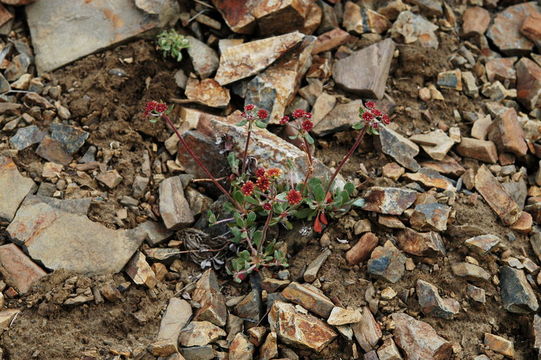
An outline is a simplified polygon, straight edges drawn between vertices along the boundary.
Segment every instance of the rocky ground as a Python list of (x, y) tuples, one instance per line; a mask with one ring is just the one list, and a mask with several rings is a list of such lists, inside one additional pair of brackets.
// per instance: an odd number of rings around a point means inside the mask
[[(541, 270), (541, 2), (402, 0), (360, 1), (338, 0), (227, 1), (215, 0), (117, 0), (113, 2), (81, 0), (0, 0), (0, 275), (0, 346), (3, 359), (189, 359), (347, 359), (392, 360), (540, 358), (541, 318), (537, 315)], [(183, 152), (170, 128), (142, 117), (146, 101), (161, 100), (175, 105), (172, 116), (185, 139), (217, 175), (227, 175), (225, 153), (244, 149), (244, 132), (234, 125), (244, 104), (253, 103), (271, 113), (269, 128), (255, 131), (250, 151), (262, 166), (284, 167), (289, 159), (296, 166), (288, 175), (302, 180), (306, 156), (289, 138), (288, 129), (277, 125), (282, 116), (300, 108), (313, 112), (316, 173), (327, 175), (351, 146), (361, 100), (373, 99), (394, 121), (363, 143), (341, 174), (354, 182), (366, 205), (330, 223), (321, 235), (313, 233), (309, 223), (297, 222), (292, 232), (279, 229), (272, 234), (288, 255), (289, 268), (262, 272), (250, 282), (235, 284), (223, 269), (231, 251), (197, 252), (223, 246), (224, 228), (208, 228), (205, 213), (216, 206), (219, 193), (200, 178), (206, 177)], [(191, 43), (179, 64), (156, 50), (155, 32), (172, 25)]]

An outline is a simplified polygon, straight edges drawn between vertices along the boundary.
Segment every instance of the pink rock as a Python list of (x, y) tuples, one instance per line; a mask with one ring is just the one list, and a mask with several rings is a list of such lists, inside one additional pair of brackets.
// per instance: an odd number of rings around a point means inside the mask
[(486, 9), (479, 7), (470, 7), (464, 12), (463, 17), (463, 35), (467, 37), (472, 36), (477, 34), (480, 35), (484, 34), (487, 29), (491, 19), (490, 14)]
[(37, 280), (46, 275), (46, 272), (36, 264), (19, 248), (14, 244), (9, 244), (7, 245), (0, 246), (0, 270), (7, 284), (16, 287), (21, 294), (26, 293)]
[(524, 105), (528, 110), (532, 110), (537, 107), (541, 107), (541, 67), (531, 60), (524, 57), (516, 64), (517, 78), (517, 97), (520, 103)]

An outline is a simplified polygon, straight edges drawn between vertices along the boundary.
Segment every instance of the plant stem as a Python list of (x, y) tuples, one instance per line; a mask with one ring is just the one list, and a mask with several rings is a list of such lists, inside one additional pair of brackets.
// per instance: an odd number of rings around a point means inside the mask
[(251, 138), (252, 126), (252, 121), (250, 121), (248, 127), (247, 133), (247, 137), (244, 151), (242, 161), (242, 169), (241, 174), (244, 174), (246, 170), (247, 164), (247, 156), (249, 144)]
[(246, 241), (251, 252), (252, 252), (252, 256), (256, 256), (258, 253), (256, 249), (254, 247), (250, 238), (249, 233), (247, 228), (243, 228), (243, 230), (246, 234)]
[(219, 190), (223, 193), (236, 208), (243, 213), (245, 213), (245, 210), (218, 181), (208, 169), (201, 161), (197, 155), (192, 151), (172, 122), (168, 115), (162, 114), (161, 116), (166, 122), (168, 126), (172, 128), (184, 148), (196, 163), (205, 173)]
[(266, 239), (266, 237), (271, 219), (272, 219), (272, 210), (271, 208), (268, 215), (262, 231), (262, 236), (259, 244), (258, 245), (258, 254), (260, 254), (264, 243)]
[(343, 158), (337, 167), (330, 180), (325, 191), (326, 195), (330, 190), (335, 179), (341, 170), (344, 165), (349, 159), (353, 154), (360, 144), (365, 134), (368, 127), (368, 125), (366, 125), (359, 133), (354, 144)]
[(313, 170), (313, 162), (310, 151), (309, 145), (306, 139), (306, 138), (303, 137), (305, 151), (307, 155), (308, 161), (308, 170), (305, 177), (303, 184), (303, 189), (306, 189), (306, 185), (309, 178), (312, 174)]

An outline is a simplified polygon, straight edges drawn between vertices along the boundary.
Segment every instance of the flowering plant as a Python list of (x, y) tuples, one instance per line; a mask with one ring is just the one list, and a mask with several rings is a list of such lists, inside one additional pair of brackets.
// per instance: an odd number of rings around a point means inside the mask
[(254, 125), (265, 129), (268, 112), (250, 104), (245, 106), (241, 121), (236, 126), (246, 126), (246, 141), (243, 153), (239, 155), (233, 152), (228, 153), (228, 162), (231, 168), (231, 174), (228, 178), (229, 191), (218, 181), (186, 143), (167, 115), (167, 105), (150, 101), (145, 109), (145, 116), (153, 118), (162, 118), (176, 134), (185, 150), (229, 201), (223, 205), (228, 217), (220, 219), (210, 210), (208, 214), (210, 224), (227, 223), (231, 235), (229, 240), (238, 246), (236, 257), (231, 260), (227, 269), (234, 277), (235, 281), (242, 281), (250, 273), (264, 267), (287, 266), (286, 255), (277, 247), (275, 241), (267, 240), (270, 227), (280, 225), (289, 230), (293, 228), (291, 218), (313, 220), (313, 231), (320, 233), (328, 223), (328, 216), (335, 217), (345, 213), (353, 206), (363, 206), (365, 200), (355, 198), (355, 186), (351, 183), (347, 183), (341, 188), (333, 187), (336, 178), (344, 165), (358, 147), (366, 133), (377, 134), (378, 127), (389, 122), (388, 116), (379, 111), (372, 102), (366, 102), (359, 114), (361, 120), (352, 127), (360, 131), (353, 146), (341, 161), (329, 179), (323, 179), (313, 176), (313, 160), (309, 146), (315, 142), (310, 133), (314, 126), (309, 112), (299, 109), (281, 119), (280, 124), (292, 126), (297, 132), (291, 139), (301, 138), (302, 142), (301, 148), (306, 153), (308, 165), (303, 183), (295, 184), (282, 178), (283, 170), (278, 168), (253, 168), (249, 166), (248, 150)]
[(174, 58), (179, 62), (182, 60), (182, 55), (181, 50), (185, 48), (189, 48), (190, 46), (189, 40), (182, 35), (177, 33), (174, 29), (168, 30), (170, 31), (165, 30), (157, 36), (157, 45), (158, 49), (162, 51), (164, 57), (168, 56), (168, 55)]

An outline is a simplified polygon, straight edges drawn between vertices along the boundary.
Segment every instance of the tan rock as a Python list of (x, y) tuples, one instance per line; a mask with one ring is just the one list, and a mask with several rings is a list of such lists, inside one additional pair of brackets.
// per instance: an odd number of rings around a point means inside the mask
[(377, 348), (377, 345), (380, 340), (382, 336), (381, 328), (379, 324), (375, 319), (368, 307), (364, 307), (362, 311), (362, 317), (360, 321), (356, 323), (351, 325), (356, 339), (359, 344), (366, 353)]
[(230, 98), (229, 90), (221, 86), (218, 82), (213, 79), (205, 79), (201, 81), (193, 78), (189, 78), (186, 85), (185, 95), (188, 99), (210, 107), (223, 108), (229, 104)]
[(487, 10), (481, 7), (468, 7), (464, 13), (462, 19), (463, 21), (462, 34), (467, 37), (475, 35), (483, 35), (487, 29), (491, 19), (490, 14)]
[(277, 335), (275, 332), (271, 332), (267, 335), (266, 339), (264, 343), (259, 350), (259, 360), (269, 360), (274, 359), (278, 357)]
[(230, 345), (229, 350), (229, 359), (234, 360), (253, 360), (253, 355), (255, 348), (253, 344), (249, 342), (247, 337), (242, 333), (238, 333), (234, 338)]
[(296, 304), (300, 305), (316, 314), (325, 318), (328, 318), (334, 306), (333, 302), (318, 289), (310, 284), (300, 284), (296, 282), (292, 282), (281, 293), (284, 298)]
[(528, 110), (532, 110), (541, 106), (541, 67), (531, 60), (524, 57), (516, 64), (517, 78), (517, 98), (519, 102), (525, 106)]
[(135, 284), (148, 286), (146, 287), (150, 288), (154, 288), (157, 283), (156, 275), (146, 260), (145, 255), (138, 251), (134, 255), (128, 263), (126, 267), (126, 272), (134, 282)]
[(171, 177), (162, 181), (159, 188), (160, 208), (160, 213), (165, 225), (169, 229), (178, 229), (193, 223), (194, 218), (188, 203), (184, 196), (184, 192), (182, 183), (179, 177)]
[(186, 347), (195, 346), (204, 346), (217, 340), (221, 337), (225, 337), (227, 335), (225, 331), (213, 324), (207, 321), (193, 321), (182, 330), (179, 337), (179, 341), (181, 345)]
[(496, 163), (498, 160), (498, 155), (497, 151), (496, 146), (492, 141), (488, 141), (471, 138), (463, 138), (461, 143), (456, 146), (457, 152), (462, 156), (468, 157), (490, 163)]
[(515, 353), (514, 346), (513, 342), (506, 339), (502, 337), (488, 333), (484, 333), (484, 344), (492, 350), (496, 352), (504, 355), (511, 358), (515, 358)]
[(32, 179), (22, 176), (18, 170), (16, 165), (11, 158), (0, 156), (0, 219), (4, 219), (10, 221), (14, 218), (16, 212), (24, 198), (37, 187)]
[(328, 51), (338, 47), (346, 42), (350, 37), (349, 33), (339, 28), (336, 28), (320, 35), (319, 35), (312, 50), (312, 54), (318, 54), (322, 52)]
[(364, 234), (350, 250), (348, 250), (345, 256), (347, 261), (349, 265), (355, 265), (370, 258), (370, 254), (375, 248), (378, 244), (378, 238), (374, 233), (369, 232)]
[(346, 309), (339, 307), (334, 307), (332, 310), (327, 322), (330, 325), (337, 326), (357, 323), (362, 321), (363, 316), (361, 312), (357, 309), (354, 310), (350, 309)]

